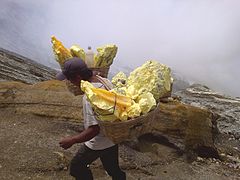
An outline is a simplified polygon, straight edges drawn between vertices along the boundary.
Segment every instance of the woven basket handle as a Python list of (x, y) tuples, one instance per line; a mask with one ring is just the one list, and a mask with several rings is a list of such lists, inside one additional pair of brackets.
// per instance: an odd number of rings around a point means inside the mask
[(96, 75), (97, 79), (104, 85), (107, 90), (111, 90), (113, 87), (112, 83), (107, 79), (102, 77), (98, 75)]

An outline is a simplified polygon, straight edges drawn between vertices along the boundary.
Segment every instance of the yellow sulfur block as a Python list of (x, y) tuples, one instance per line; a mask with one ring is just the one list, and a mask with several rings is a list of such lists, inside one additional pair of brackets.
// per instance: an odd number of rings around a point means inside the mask
[(71, 53), (68, 49), (63, 46), (62, 42), (58, 40), (55, 36), (53, 36), (51, 37), (52, 47), (53, 51), (57, 62), (58, 62), (61, 67), (63, 66), (64, 62), (68, 59), (72, 57)]
[(84, 50), (84, 49), (77, 45), (73, 45), (72, 47), (71, 45), (70, 51), (72, 55), (72, 56), (81, 58), (81, 59), (85, 61), (85, 58), (86, 54)]
[(94, 67), (99, 67), (97, 68), (106, 67), (110, 67), (110, 66), (113, 62), (113, 60), (115, 57), (117, 53), (117, 49), (118, 49), (116, 45), (113, 45), (110, 44), (97, 48), (97, 52), (98, 52), (94, 57)]

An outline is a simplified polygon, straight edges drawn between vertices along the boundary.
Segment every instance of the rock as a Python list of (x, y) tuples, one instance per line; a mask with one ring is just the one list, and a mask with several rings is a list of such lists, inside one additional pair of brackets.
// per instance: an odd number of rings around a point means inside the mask
[(82, 120), (82, 100), (81, 96), (75, 96), (68, 91), (65, 82), (61, 81), (53, 80), (49, 80), (51, 81), (46, 81), (42, 82), (32, 85), (28, 85), (23, 83), (17, 82), (0, 82), (0, 108), (11, 108), (17, 113), (33, 114), (41, 116), (44, 116), (52, 118), (61, 118), (68, 119), (74, 121), (78, 121), (78, 122)]
[(31, 84), (42, 81), (49, 80), (55, 78), (57, 71), (55, 70), (40, 64), (27, 58), (15, 53), (0, 48), (0, 81), (18, 81), (26, 83)]
[(171, 101), (167, 103), (161, 103), (155, 117), (153, 128), (155, 133), (161, 132), (164, 136), (170, 137), (174, 137), (176, 139), (182, 139), (186, 149), (194, 149), (200, 154), (204, 156), (217, 156), (216, 149), (214, 143), (214, 137), (216, 133), (216, 129), (215, 125), (217, 116), (208, 110), (184, 104), (178, 101)]
[(201, 108), (207, 109), (218, 116), (216, 119), (215, 124), (217, 128), (213, 128), (219, 131), (215, 133), (214, 143), (219, 152), (227, 154), (231, 154), (235, 156), (240, 156), (239, 148), (240, 150), (240, 98), (236, 98), (227, 96), (213, 91), (207, 87), (199, 84), (195, 84), (183, 91), (176, 92), (175, 95), (181, 97), (181, 102), (194, 106)]
[[(182, 102), (195, 106), (204, 108), (208, 109), (217, 114), (221, 117), (218, 118), (217, 124), (218, 130), (219, 128), (220, 133), (225, 134), (233, 135), (234, 138), (239, 139), (240, 137), (240, 99), (227, 96), (213, 91), (207, 87), (199, 84), (195, 84), (183, 91), (178, 92), (175, 94), (179, 96), (182, 98)], [(230, 138), (232, 138), (231, 135)]]
[(204, 159), (198, 156), (197, 159), (197, 161), (203, 162), (204, 160)]
[(56, 159), (57, 159), (56, 162), (57, 162), (56, 165), (56, 169), (59, 170), (67, 170), (69, 165), (70, 159), (70, 157), (66, 157), (66, 155), (64, 153), (55, 151), (56, 152), (52, 152), (57, 156)]
[(178, 73), (173, 70), (172, 72), (173, 80), (174, 78), (173, 83), (172, 92), (175, 93), (175, 92), (184, 90), (190, 86), (190, 83), (183, 77), (182, 76), (182, 75)]

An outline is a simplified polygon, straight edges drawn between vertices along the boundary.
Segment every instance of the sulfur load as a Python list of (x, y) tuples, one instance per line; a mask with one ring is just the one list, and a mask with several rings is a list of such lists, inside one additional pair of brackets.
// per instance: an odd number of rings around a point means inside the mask
[(110, 67), (110, 66), (113, 62), (114, 57), (115, 58), (117, 52), (117, 48), (118, 49), (116, 45), (105, 45), (105, 46), (97, 48), (97, 52), (98, 52), (94, 57), (94, 66), (98, 68), (101, 68)]
[(72, 57), (71, 53), (68, 49), (63, 46), (62, 42), (58, 40), (55, 36), (53, 36), (51, 37), (52, 47), (55, 57), (56, 61), (58, 62), (61, 67), (63, 66), (64, 62), (68, 59)]
[[(54, 51), (55, 58), (58, 63), (62, 67), (65, 61), (70, 58), (75, 57), (81, 58), (81, 59), (85, 61), (86, 64), (88, 64), (86, 61), (86, 53), (83, 48), (82, 48), (78, 45), (72, 45), (70, 49), (69, 49), (65, 47), (64, 46), (61, 41), (60, 41), (54, 36), (52, 36), (51, 38), (53, 53)], [(97, 48), (97, 54), (94, 54), (94, 67), (92, 68), (109, 68), (111, 64), (112, 64), (117, 52), (117, 46), (113, 44), (108, 44)]]
[(88, 82), (82, 80), (81, 87), (83, 91), (84, 91), (93, 107), (99, 119), (107, 121), (113, 121), (117, 119), (124, 121), (133, 118), (140, 116), (147, 113), (156, 107), (159, 98), (163, 97), (167, 94), (171, 93), (171, 85), (173, 80), (171, 76), (171, 72), (170, 68), (166, 66), (155, 61), (148, 61), (140, 67), (131, 72), (129, 78), (122, 72), (118, 73), (117, 75), (112, 78), (112, 82), (115, 88), (110, 91), (96, 89)]

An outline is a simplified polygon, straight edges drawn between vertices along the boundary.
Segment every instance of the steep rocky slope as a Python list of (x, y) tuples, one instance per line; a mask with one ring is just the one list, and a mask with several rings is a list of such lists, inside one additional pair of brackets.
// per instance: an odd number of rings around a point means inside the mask
[(7, 51), (7, 50), (0, 48), (0, 81), (7, 81), (5, 80), (12, 81), (17, 81), (24, 82), (30, 84), (36, 83), (37, 82), (51, 79), (55, 77), (56, 72), (57, 71), (50, 68), (40, 64), (34, 61), (15, 53)]
[(177, 92), (176, 95), (178, 95), (182, 97), (182, 102), (198, 107), (202, 108), (206, 108), (220, 115), (220, 118), (218, 119), (218, 123), (217, 125), (220, 132), (223, 133), (233, 135), (235, 139), (240, 139), (240, 98), (235, 98), (216, 92), (213, 91), (207, 87), (199, 84), (195, 84), (183, 91)]

